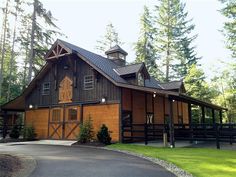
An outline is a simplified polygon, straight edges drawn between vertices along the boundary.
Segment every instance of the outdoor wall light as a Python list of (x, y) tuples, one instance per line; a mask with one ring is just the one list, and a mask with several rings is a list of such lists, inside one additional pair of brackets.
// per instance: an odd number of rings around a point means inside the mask
[(106, 98), (104, 96), (101, 100), (102, 103), (105, 103), (106, 102)]
[(154, 92), (153, 95), (154, 99), (156, 96), (156, 92)]
[(32, 109), (33, 107), (33, 105), (31, 103), (29, 106), (29, 109)]
[(175, 102), (175, 100), (172, 100), (172, 102)]

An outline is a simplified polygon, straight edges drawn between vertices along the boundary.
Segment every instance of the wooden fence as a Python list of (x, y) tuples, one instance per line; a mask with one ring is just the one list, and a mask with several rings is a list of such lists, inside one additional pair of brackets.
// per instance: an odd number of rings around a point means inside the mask
[[(230, 144), (235, 143), (236, 143), (236, 124), (221, 124), (215, 123), (217, 124), (174, 124), (174, 139), (177, 140), (187, 140), (192, 142), (195, 141), (215, 141), (216, 143), (217, 148), (220, 148), (220, 142), (229, 142)], [(144, 141), (146, 145), (147, 143), (148, 145), (148, 141), (155, 140), (162, 140), (164, 132), (165, 133), (166, 133), (169, 140), (169, 125), (165, 124), (131, 124), (129, 125), (123, 125), (122, 128), (122, 142), (131, 142)]]

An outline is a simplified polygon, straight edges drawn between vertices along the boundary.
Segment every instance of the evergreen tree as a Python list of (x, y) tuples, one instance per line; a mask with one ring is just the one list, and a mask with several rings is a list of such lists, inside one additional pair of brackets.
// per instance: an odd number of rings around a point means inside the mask
[(162, 67), (165, 72), (165, 82), (173, 79), (180, 78), (184, 77), (187, 73), (188, 68), (190, 68), (192, 64), (196, 64), (198, 59), (194, 51), (194, 47), (192, 47), (192, 43), (196, 36), (189, 37), (189, 36), (194, 28), (194, 25), (191, 24), (191, 20), (187, 20), (188, 14), (185, 10), (185, 4), (180, 1), (182, 0), (161, 0), (159, 6), (156, 6), (157, 17), (156, 18), (157, 25), (156, 30), (157, 28), (157, 33), (156, 41), (158, 53), (160, 56), (162, 63)]
[(224, 23), (224, 28), (223, 33), (225, 36), (227, 44), (227, 48), (232, 52), (232, 57), (235, 58), (236, 58), (236, 29), (236, 1), (234, 0), (220, 0), (224, 6), (221, 10), (221, 13), (229, 20)]
[(136, 58), (135, 62), (140, 63), (140, 62), (144, 62), (150, 74), (159, 80), (162, 80), (159, 68), (158, 67), (156, 62), (157, 58), (157, 56), (154, 44), (154, 39), (155, 31), (153, 27), (153, 19), (147, 6), (144, 6), (144, 11), (140, 19), (140, 24), (141, 26), (140, 31), (140, 35), (136, 44), (135, 45)]
[(112, 47), (116, 45), (121, 45), (123, 44), (120, 39), (118, 34), (115, 29), (112, 23), (109, 23), (106, 27), (106, 31), (104, 36), (102, 36), (101, 40), (97, 40), (97, 44), (95, 48), (96, 50), (97, 48), (98, 52), (102, 54), (103, 55), (105, 54), (103, 53)]

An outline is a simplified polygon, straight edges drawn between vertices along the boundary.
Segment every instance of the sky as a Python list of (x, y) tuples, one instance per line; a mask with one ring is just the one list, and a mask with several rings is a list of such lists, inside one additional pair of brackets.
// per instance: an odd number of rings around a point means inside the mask
[[(123, 42), (122, 48), (128, 52), (127, 61), (131, 62), (135, 59), (135, 55), (133, 47), (138, 38), (139, 32), (139, 20), (143, 10), (143, 6), (146, 5), (152, 9), (158, 0), (40, 0), (43, 2), (45, 9), (50, 9), (54, 17), (57, 19), (56, 23), (67, 37), (60, 37), (60, 38), (77, 45), (88, 50), (96, 52), (95, 48), (97, 40), (101, 39), (101, 36), (105, 34), (106, 25), (111, 22), (114, 26), (120, 37)], [(218, 70), (224, 67), (222, 61), (227, 62), (231, 60), (229, 51), (225, 49), (224, 38), (220, 31), (223, 27), (223, 23), (226, 19), (221, 15), (219, 11), (222, 7), (221, 3), (217, 0), (186, 0), (186, 9), (189, 14), (189, 18), (193, 18), (193, 22), (196, 26), (193, 34), (199, 34), (195, 42), (197, 54), (202, 57), (200, 62), (208, 78), (213, 76), (213, 70)]]

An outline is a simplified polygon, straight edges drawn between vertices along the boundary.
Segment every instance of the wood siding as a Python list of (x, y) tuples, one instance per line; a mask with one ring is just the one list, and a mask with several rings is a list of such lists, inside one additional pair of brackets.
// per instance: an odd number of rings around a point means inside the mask
[(47, 109), (37, 109), (39, 110), (34, 110), (26, 111), (25, 116), (25, 125), (28, 126), (33, 126), (37, 135), (37, 138), (41, 139), (45, 139), (48, 138), (48, 124), (49, 110)]
[(85, 120), (91, 117), (94, 129), (95, 135), (96, 137), (96, 134), (102, 125), (103, 124), (105, 124), (111, 132), (112, 141), (118, 141), (121, 139), (119, 138), (120, 132), (119, 120), (120, 114), (120, 105), (118, 104), (108, 104), (104, 105), (96, 105), (84, 106), (83, 113), (83, 120)]
[[(59, 105), (59, 85), (64, 78), (67, 77), (73, 82), (72, 103), (79, 102), (100, 101), (102, 97), (106, 97), (107, 102), (120, 102), (120, 88), (116, 86), (103, 76), (97, 72), (85, 62), (81, 59), (76, 56), (69, 56), (60, 58), (53, 63), (51, 68), (44, 77), (40, 80), (38, 80), (36, 85), (32, 92), (26, 97), (26, 110), (30, 104), (36, 107), (48, 107), (51, 105)], [(84, 76), (93, 74), (94, 78), (94, 89), (90, 90), (84, 90)], [(42, 95), (43, 83), (48, 82), (50, 83), (50, 95)]]
[[(132, 113), (132, 122), (137, 124), (141, 124), (146, 122), (146, 112), (149, 113), (154, 113), (154, 123), (157, 124), (164, 124), (165, 120), (164, 119), (170, 115), (170, 107), (168, 98), (163, 97), (158, 95), (154, 98), (153, 95), (148, 93), (135, 91), (130, 89), (122, 89), (122, 110), (127, 111), (131, 111)], [(188, 114), (188, 107), (187, 103), (180, 102), (178, 101), (174, 101), (173, 103), (172, 101), (173, 109), (173, 115), (174, 123), (176, 124), (180, 123), (180, 119), (181, 119), (183, 123), (187, 124), (189, 123)], [(146, 94), (146, 99), (145, 97)]]

